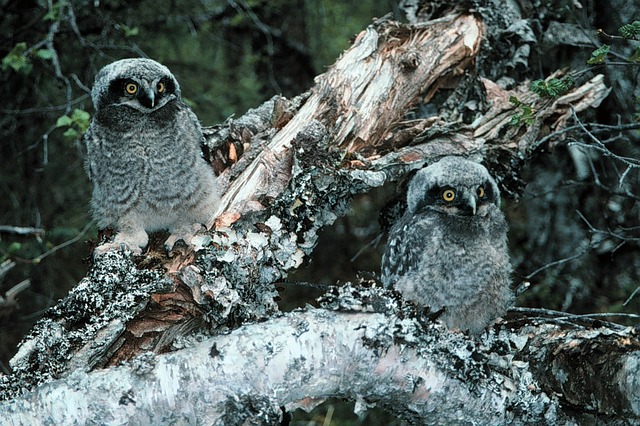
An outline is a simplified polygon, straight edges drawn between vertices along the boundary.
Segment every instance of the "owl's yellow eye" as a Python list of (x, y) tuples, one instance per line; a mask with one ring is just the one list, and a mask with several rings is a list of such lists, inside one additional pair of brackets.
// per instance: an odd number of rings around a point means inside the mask
[(450, 189), (447, 189), (442, 192), (442, 199), (447, 202), (450, 202), (454, 200), (456, 196), (456, 194), (454, 190)]
[(481, 187), (478, 187), (477, 192), (479, 198), (483, 198), (485, 195), (485, 190), (483, 186), (479, 186)]
[(125, 91), (129, 94), (134, 94), (137, 92), (138, 88), (138, 86), (134, 83), (127, 83), (125, 86)]
[(156, 87), (158, 93), (163, 93), (165, 91), (165, 87), (164, 83), (160, 82), (159, 82)]

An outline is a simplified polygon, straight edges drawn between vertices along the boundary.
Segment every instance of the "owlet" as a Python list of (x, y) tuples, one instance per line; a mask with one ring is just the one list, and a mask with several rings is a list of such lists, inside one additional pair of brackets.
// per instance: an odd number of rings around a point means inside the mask
[(382, 280), (385, 286), (395, 288), (406, 299), (434, 312), (445, 308), (440, 318), (449, 328), (478, 334), (506, 311), (515, 299), (511, 287), (511, 271), (507, 243), (507, 223), (499, 207), (499, 191), (496, 183), (483, 165), (458, 157), (449, 156), (417, 172), (409, 184), (407, 195), (407, 209), (402, 218), (392, 227), (382, 260)]
[(93, 215), (100, 228), (113, 228), (116, 232), (114, 240), (97, 248), (96, 254), (126, 247), (138, 254), (148, 243), (148, 232), (167, 229), (171, 234), (164, 245), (169, 251), (177, 241), (182, 239), (188, 244), (201, 225), (209, 223), (219, 203), (219, 198), (214, 171), (202, 156), (203, 134), (197, 117), (181, 99), (180, 85), (167, 67), (148, 59), (123, 59), (106, 66), (97, 74), (91, 94), (95, 112), (85, 136), (87, 149), (86, 170), (93, 185), (92, 204)]

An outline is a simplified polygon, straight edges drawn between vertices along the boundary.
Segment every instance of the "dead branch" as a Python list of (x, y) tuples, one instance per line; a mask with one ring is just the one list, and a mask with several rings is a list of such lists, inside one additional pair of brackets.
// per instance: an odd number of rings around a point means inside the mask
[[(89, 373), (78, 370), (66, 378), (43, 386), (25, 397), (0, 404), (6, 420), (15, 424), (63, 424), (105, 421), (163, 424), (174, 422), (221, 424), (237, 423), (239, 418), (246, 424), (276, 424), (282, 420), (282, 409), (311, 408), (329, 395), (358, 400), (364, 407), (381, 406), (416, 424), (443, 424), (468, 419), (484, 424), (564, 424), (622, 415), (628, 420), (640, 418), (638, 406), (640, 343), (631, 328), (614, 331), (606, 329), (566, 330), (556, 325), (528, 326), (516, 332), (500, 327), (476, 341), (462, 334), (448, 332), (441, 326), (399, 316), (400, 311), (367, 313), (361, 311), (339, 312), (322, 309), (311, 309), (283, 315), (196, 343), (192, 340), (183, 343), (187, 348), (165, 355), (141, 354), (127, 365)], [(567, 402), (587, 410), (572, 421), (555, 395), (567, 395)], [(393, 304), (384, 294), (367, 293), (386, 301), (387, 310)]]

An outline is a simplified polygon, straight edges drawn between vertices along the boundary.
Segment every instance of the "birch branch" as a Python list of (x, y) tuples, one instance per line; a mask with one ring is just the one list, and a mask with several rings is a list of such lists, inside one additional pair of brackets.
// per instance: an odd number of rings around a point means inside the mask
[[(499, 327), (478, 340), (409, 318), (400, 319), (397, 313), (338, 312), (321, 309), (308, 309), (279, 316), (262, 323), (247, 325), (229, 334), (206, 339), (185, 349), (164, 355), (142, 354), (126, 365), (89, 373), (78, 370), (66, 378), (42, 386), (33, 392), (13, 401), (0, 403), (0, 408), (9, 424), (41, 424), (110, 423), (161, 424), (176, 423), (228, 425), (233, 424), (276, 424), (282, 420), (282, 410), (309, 409), (329, 395), (357, 400), (361, 409), (378, 405), (416, 424), (450, 424), (471, 419), (479, 424), (564, 424), (600, 419), (603, 425), (620, 418), (640, 420), (638, 403), (640, 347), (631, 329), (614, 332), (610, 330), (569, 331), (570, 339), (555, 325), (527, 327), (515, 333)], [(549, 382), (576, 397), (567, 401), (587, 411), (573, 418), (567, 414), (559, 398), (545, 389)], [(597, 392), (586, 399), (581, 385)], [(594, 355), (605, 361), (604, 368), (593, 362)], [(615, 358), (605, 351), (617, 347)], [(568, 390), (562, 383), (572, 383)]]

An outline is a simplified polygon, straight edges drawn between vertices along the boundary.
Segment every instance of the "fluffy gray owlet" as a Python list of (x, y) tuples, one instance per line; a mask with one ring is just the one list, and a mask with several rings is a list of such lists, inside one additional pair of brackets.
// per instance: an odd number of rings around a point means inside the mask
[(87, 149), (86, 170), (93, 184), (92, 205), (93, 215), (100, 228), (114, 228), (116, 232), (114, 241), (97, 247), (96, 254), (126, 246), (137, 254), (148, 244), (148, 232), (168, 229), (171, 235), (164, 245), (169, 251), (180, 238), (188, 243), (195, 232), (209, 222), (219, 203), (214, 171), (202, 156), (201, 144), (205, 141), (196, 115), (182, 102), (179, 84), (169, 69), (153, 60), (145, 59), (124, 59), (106, 66), (97, 74), (91, 94), (95, 112), (85, 137)]
[(440, 318), (448, 327), (478, 334), (498, 317), (504, 314), (514, 300), (510, 277), (512, 269), (509, 260), (507, 244), (507, 223), (499, 207), (499, 192), (496, 182), (482, 165), (457, 157), (447, 157), (417, 172), (409, 185), (407, 196), (407, 209), (403, 217), (392, 227), (382, 260), (382, 281), (388, 287), (393, 287), (406, 298), (434, 312), (446, 308)]

